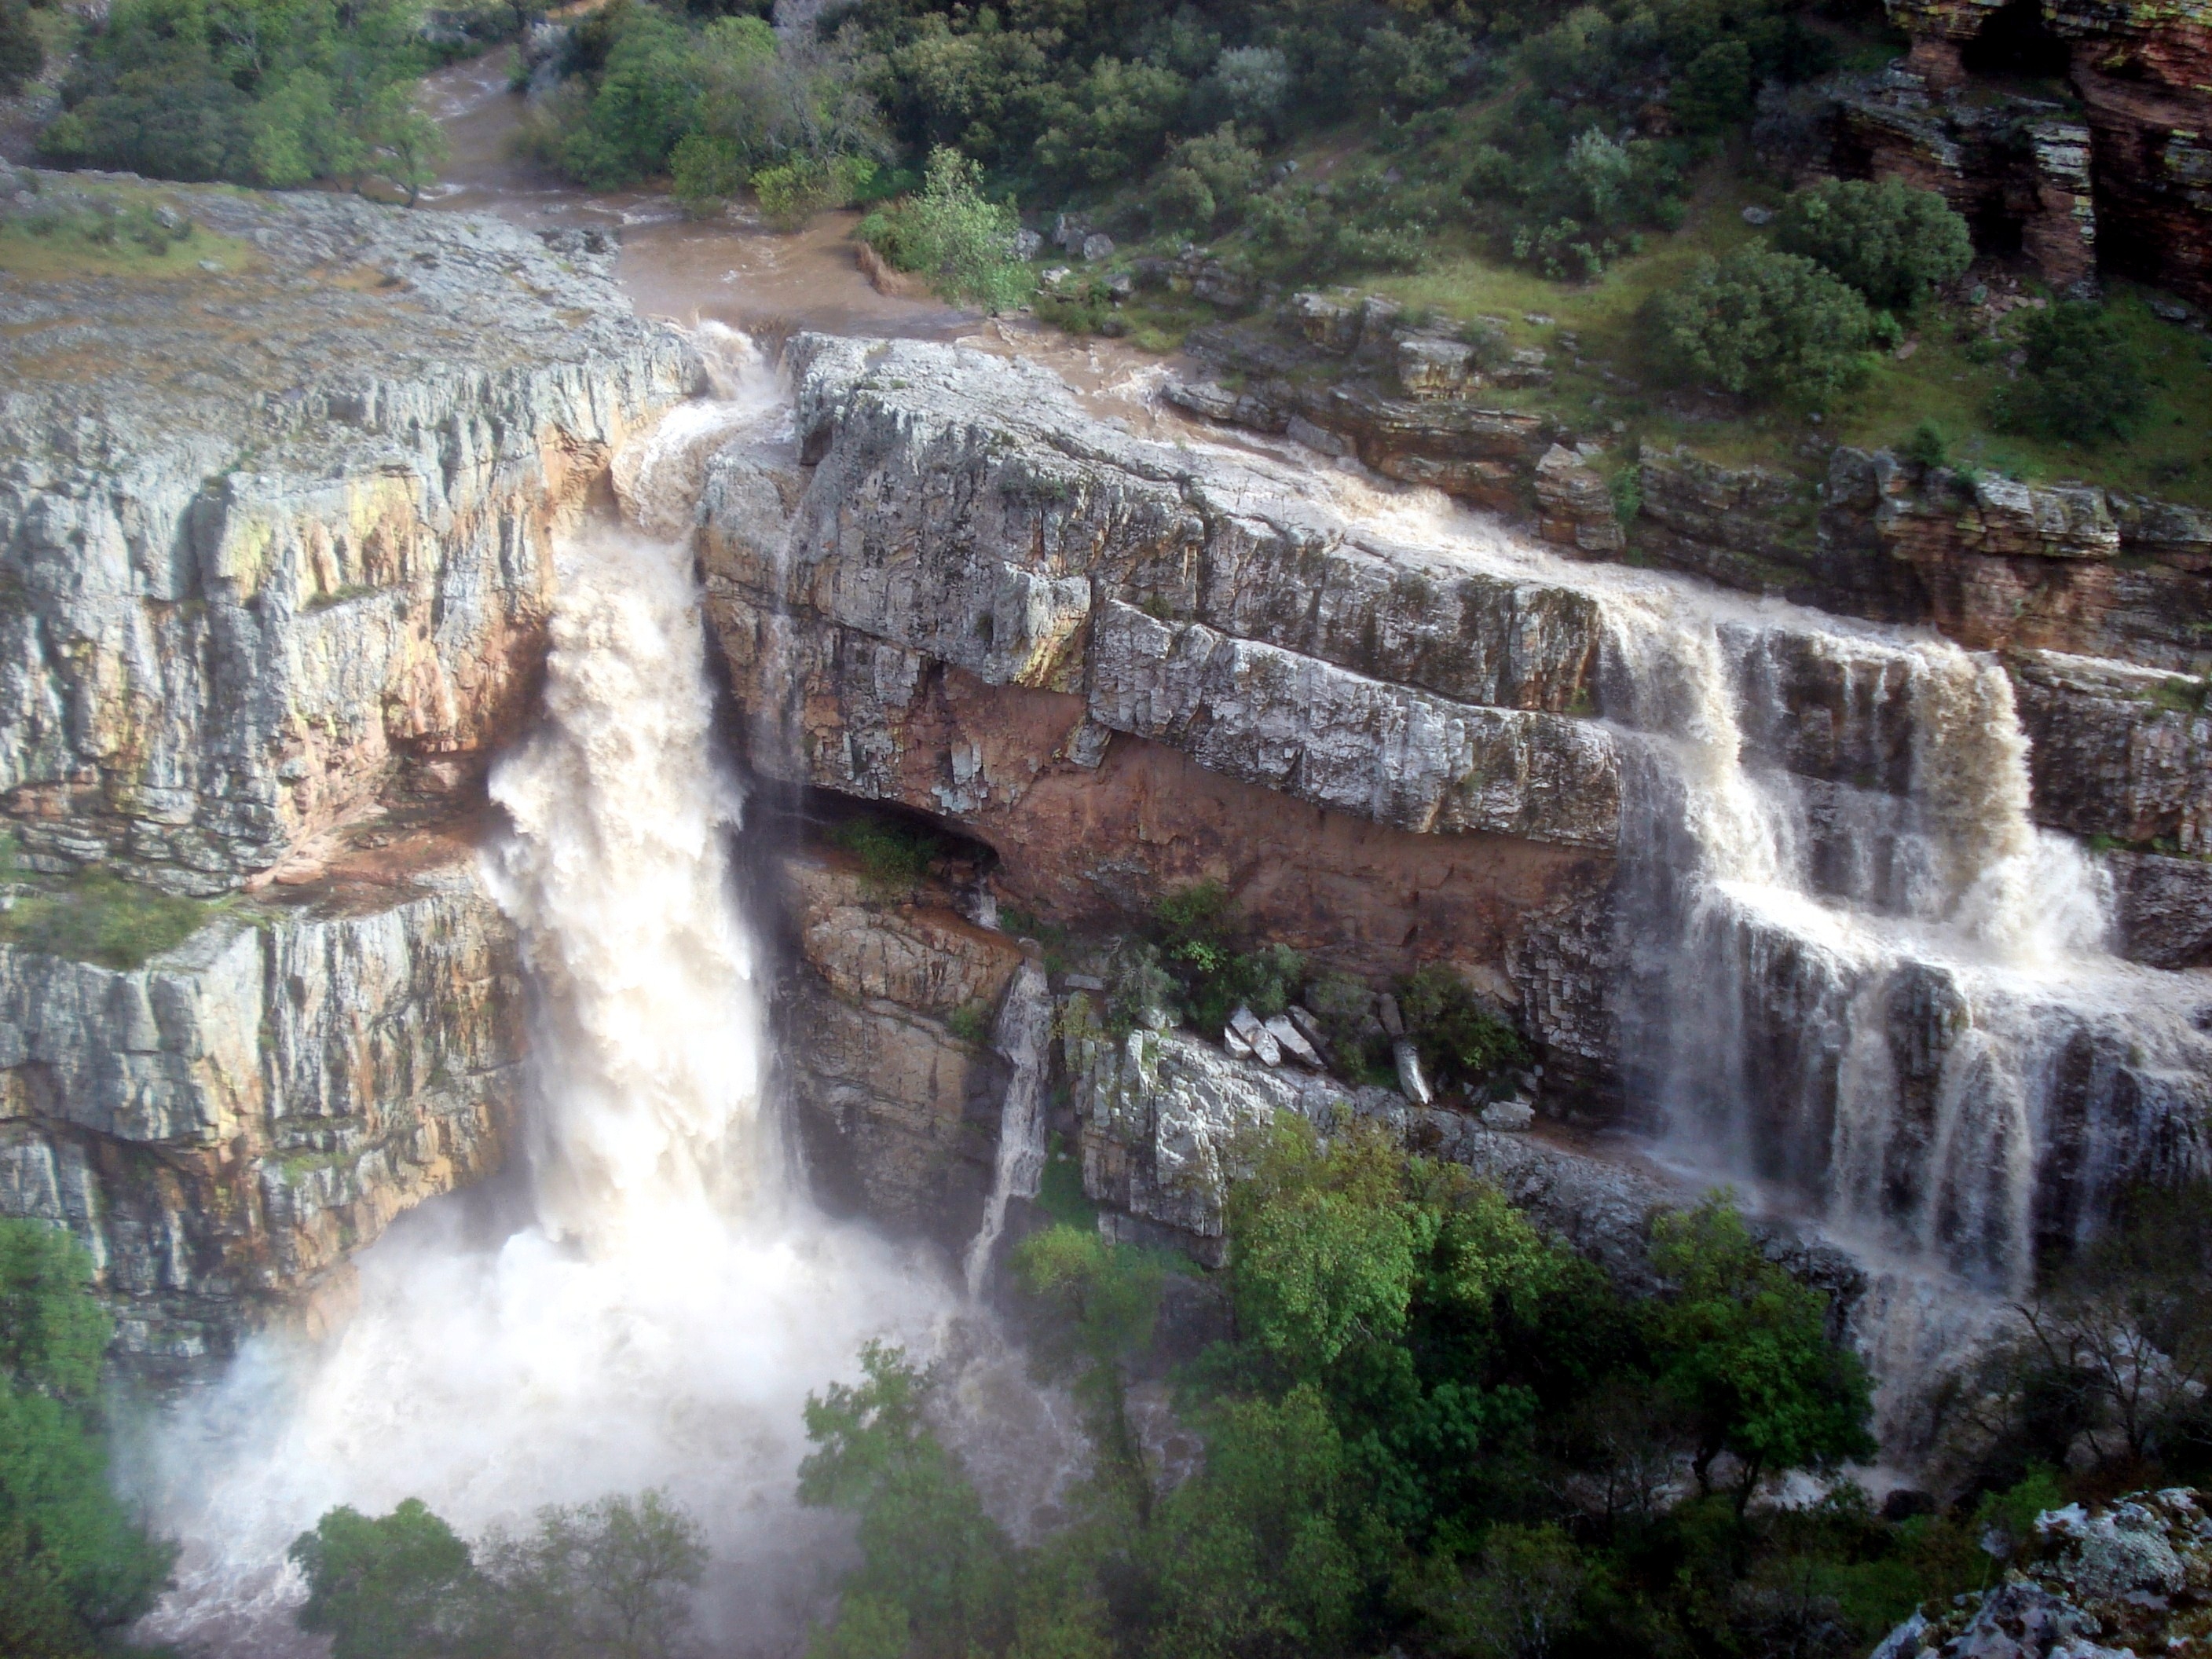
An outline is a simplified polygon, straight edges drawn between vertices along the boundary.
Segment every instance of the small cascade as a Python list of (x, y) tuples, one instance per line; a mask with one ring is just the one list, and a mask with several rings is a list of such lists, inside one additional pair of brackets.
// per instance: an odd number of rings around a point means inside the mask
[(1004, 1225), (1009, 1200), (1036, 1195), (1047, 1155), (1044, 1125), (1045, 1074), (1054, 1018), (1046, 971), (1035, 959), (1025, 959), (1008, 989), (994, 1029), (994, 1047), (1012, 1068), (1003, 1102), (994, 1177), (978, 1229), (964, 1254), (963, 1272), (969, 1298), (981, 1297)]
[(2042, 1252), (2087, 1238), (2126, 1184), (2212, 1173), (2212, 1049), (2202, 978), (2139, 968), (2109, 954), (2109, 882), (2083, 847), (2033, 823), (2027, 743), (2002, 665), (1942, 640), (1717, 590), (1691, 579), (1565, 560), (1429, 490), (1391, 489), (1335, 471), (1317, 476), (1347, 519), (1370, 536), (1453, 557), (1489, 574), (1572, 588), (1595, 600), (1603, 625), (1597, 702), (1622, 739), (1625, 801), (1615, 907), (1624, 971), (1614, 996), (1627, 1097), (1659, 1133), (1658, 1151), (1694, 1179), (1730, 1181), (1902, 1273), (1955, 1274), (1958, 1305), (2023, 1291)]

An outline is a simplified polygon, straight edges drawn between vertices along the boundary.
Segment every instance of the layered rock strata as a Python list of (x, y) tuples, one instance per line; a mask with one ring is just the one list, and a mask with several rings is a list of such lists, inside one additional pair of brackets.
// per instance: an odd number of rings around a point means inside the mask
[[(697, 382), (696, 360), (678, 335), (638, 322), (610, 278), (610, 254), (565, 251), (495, 222), (401, 212), (323, 194), (278, 197), (162, 188), (159, 199), (197, 223), (211, 270), (173, 279), (0, 277), (11, 325), (0, 346), (0, 801), (33, 866), (53, 872), (100, 864), (178, 891), (215, 895), (278, 864), (305, 841), (381, 804), (463, 789), (525, 714), (533, 693), (552, 581), (548, 537), (603, 478), (611, 445)], [(66, 207), (70, 181), (47, 174), (46, 199)]]
[(66, 1223), (98, 1261), (129, 1352), (161, 1364), (222, 1352), (273, 1311), (343, 1285), (343, 1261), (406, 1207), (496, 1170), (507, 1149), (522, 1036), (514, 938), (476, 878), (468, 828), (485, 766), (534, 705), (554, 581), (552, 538), (605, 490), (614, 446), (699, 384), (699, 362), (683, 336), (638, 320), (612, 281), (612, 244), (568, 232), (541, 240), (495, 222), (410, 213), (326, 195), (270, 196), (50, 173), (39, 179), (44, 210), (89, 213), (112, 198), (191, 222), (199, 258), (173, 276), (0, 274), (9, 322), (0, 350), (0, 843), (33, 875), (56, 880), (93, 867), (222, 904), (191, 940), (126, 974), (14, 945), (0, 951), (0, 1212)]
[(717, 459), (701, 507), (709, 615), (746, 718), (753, 764), (769, 775), (927, 811), (989, 844), (1006, 897), (1080, 926), (1126, 922), (1169, 887), (1210, 877), (1229, 882), (1256, 927), (1355, 971), (1382, 975), (1445, 956), (1528, 1011), (1543, 1042), (1593, 1062), (1607, 1050), (1601, 980), (1590, 973), (1585, 936), (1609, 884), (1620, 792), (1611, 738), (1584, 718), (1597, 644), (1595, 609), (1584, 597), (1360, 538), (1236, 458), (1137, 442), (1084, 416), (1059, 381), (1024, 366), (915, 343), (878, 346), (802, 337), (795, 344), (799, 448), (781, 455), (741, 448)]
[(1023, 956), (1007, 935), (975, 926), (953, 908), (953, 894), (933, 884), (922, 892), (890, 891), (871, 883), (850, 857), (819, 849), (780, 857), (773, 874), (797, 969), (783, 984), (777, 1007), (796, 1117), (816, 1194), (834, 1208), (863, 1213), (955, 1249), (975, 1231), (992, 1166), (1007, 1068), (983, 1040)]
[(501, 1166), (518, 1105), (522, 997), (512, 930), (477, 879), (474, 853), (464, 843), (422, 838), (399, 855), (370, 855), (284, 905), (234, 902), (181, 945), (127, 973), (0, 945), (0, 1212), (64, 1224), (88, 1247), (118, 1317), (120, 1350), (155, 1366), (222, 1353), (278, 1307), (344, 1286), (343, 1259), (421, 1199), (476, 1182)]
[(1954, 94), (1974, 76), (1976, 56), (2017, 57), (2023, 46), (2060, 68), (2081, 106), (2080, 139), (2068, 138), (2066, 149), (2087, 151), (2081, 161), (2061, 163), (2067, 195), (2080, 196), (2071, 179), (2082, 173), (2098, 205), (2100, 256), (2106, 267), (2179, 292), (2200, 304), (2212, 303), (2212, 161), (2203, 135), (2212, 123), (2212, 13), (2201, 4), (2099, 3), (2094, 0), (1887, 0), (1889, 15), (1913, 40), (1904, 70), (1925, 94)]

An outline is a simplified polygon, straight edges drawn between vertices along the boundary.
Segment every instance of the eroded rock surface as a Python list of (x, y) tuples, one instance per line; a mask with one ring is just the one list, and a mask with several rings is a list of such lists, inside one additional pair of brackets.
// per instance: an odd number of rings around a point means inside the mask
[(2056, 1659), (2056, 1656), (2158, 1655), (2190, 1650), (2212, 1632), (2212, 1494), (2185, 1488), (2135, 1493), (2091, 1509), (2075, 1504), (2037, 1516), (2033, 1540), (1999, 1585), (1989, 1591), (1960, 1596), (1953, 1607), (1923, 1608), (1895, 1629), (1875, 1650), (1875, 1659)]
[(1527, 1009), (1539, 1036), (1567, 1058), (1608, 1052), (1601, 975), (1589, 959), (1589, 917), (1603, 913), (1619, 813), (1618, 762), (1610, 734), (1587, 717), (1599, 640), (1595, 607), (1586, 596), (1359, 535), (1237, 456), (1138, 441), (1084, 415), (1060, 382), (1036, 369), (941, 346), (801, 338), (793, 347), (799, 407), (795, 452), (730, 451), (714, 464), (701, 513), (709, 615), (746, 718), (753, 765), (771, 775), (931, 812), (990, 844), (1006, 895), (1047, 915), (1101, 926), (1144, 912), (1164, 889), (1208, 878), (1227, 880), (1256, 927), (1354, 971), (1382, 975), (1443, 955)]
[(678, 335), (638, 321), (610, 278), (611, 257), (567, 252), (496, 222), (405, 212), (319, 193), (275, 196), (179, 188), (166, 192), (204, 229), (243, 244), (242, 265), (178, 279), (0, 277), (11, 322), (0, 345), (0, 803), (35, 867), (56, 872), (99, 863), (179, 891), (216, 894), (281, 862), (302, 842), (384, 801), (452, 793), (471, 782), (531, 706), (552, 584), (548, 537), (603, 478), (611, 445), (697, 382), (696, 359)]
[(458, 842), (416, 846), (412, 866), (343, 882), (287, 906), (240, 904), (139, 970), (124, 972), (0, 945), (0, 1213), (64, 1223), (88, 1248), (118, 1312), (122, 1351), (153, 1364), (223, 1352), (282, 1304), (343, 1287), (343, 1261), (416, 1201), (478, 1181), (501, 1164), (519, 1102), (522, 1008), (513, 931), (478, 880), (473, 851)]

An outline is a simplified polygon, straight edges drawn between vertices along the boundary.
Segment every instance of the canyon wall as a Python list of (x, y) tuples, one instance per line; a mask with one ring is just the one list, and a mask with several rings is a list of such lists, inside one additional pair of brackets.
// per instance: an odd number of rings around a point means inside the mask
[[(0, 945), (0, 1212), (66, 1222), (99, 1262), (126, 1351), (157, 1365), (224, 1352), (275, 1310), (343, 1292), (344, 1259), (408, 1206), (498, 1170), (510, 1146), (523, 1025), (514, 936), (477, 878), (473, 848), (484, 768), (533, 711), (544, 657), (556, 533), (601, 501), (613, 447), (699, 385), (699, 362), (684, 336), (638, 320), (612, 281), (612, 244), (574, 232), (541, 239), (492, 222), (407, 213), (326, 195), (271, 196), (160, 186), (162, 211), (192, 221), (199, 266), (173, 277), (0, 275), (11, 319), (0, 353), (0, 826), (18, 879), (3, 897), (100, 902), (77, 878), (93, 869), (213, 902), (198, 933), (128, 972), (47, 953), (35, 929)], [(46, 174), (44, 197), (66, 210), (76, 179)]]

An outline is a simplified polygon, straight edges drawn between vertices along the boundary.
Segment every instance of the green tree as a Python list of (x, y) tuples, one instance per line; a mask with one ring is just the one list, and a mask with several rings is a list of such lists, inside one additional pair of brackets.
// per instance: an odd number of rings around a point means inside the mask
[(923, 191), (892, 213), (871, 216), (860, 231), (902, 270), (920, 272), (941, 297), (1006, 310), (1024, 302), (1035, 290), (1035, 276), (1012, 252), (1020, 220), (1013, 207), (986, 199), (981, 189), (981, 168), (951, 148), (940, 147), (930, 155)]
[(1095, 1231), (1060, 1225), (1025, 1237), (1012, 1254), (1016, 1279), (1044, 1314), (1032, 1350), (1045, 1374), (1071, 1376), (1089, 1421), (1092, 1439), (1107, 1467), (1102, 1472), (1142, 1521), (1150, 1516), (1152, 1483), (1127, 1409), (1130, 1365), (1151, 1343), (1164, 1271), (1157, 1261), (1139, 1250), (1102, 1239)]
[(38, 78), (45, 66), (44, 44), (31, 17), (30, 7), (20, 0), (0, 0), (0, 94), (14, 94), (27, 82)]
[(1707, 1489), (1711, 1464), (1725, 1449), (1741, 1467), (1734, 1498), (1741, 1514), (1765, 1474), (1803, 1468), (1822, 1470), (1873, 1454), (1869, 1382), (1856, 1354), (1829, 1339), (1827, 1299), (1766, 1259), (1731, 1202), (1717, 1194), (1692, 1211), (1663, 1216), (1653, 1226), (1652, 1260), (1672, 1287), (1651, 1311), (1651, 1340), (1662, 1388), (1678, 1401), (1696, 1425), (1692, 1468), (1702, 1490)]
[(371, 1518), (346, 1505), (325, 1512), (314, 1529), (296, 1538), (288, 1553), (307, 1578), (309, 1594), (297, 1617), (303, 1629), (332, 1637), (332, 1659), (418, 1659), (459, 1650), (472, 1616), (478, 1583), (470, 1547), (420, 1500), (410, 1498), (384, 1516)]
[(27, 1655), (88, 1655), (100, 1648), (108, 1636), (148, 1611), (168, 1582), (175, 1547), (151, 1537), (111, 1492), (97, 1401), (100, 1368), (111, 1327), (88, 1291), (92, 1264), (65, 1233), (39, 1222), (0, 1220), (0, 1651)]
[(2129, 434), (2148, 404), (2148, 391), (2140, 357), (2102, 306), (2069, 301), (2055, 304), (2030, 318), (2024, 332), (2025, 362), (2018, 382), (2000, 391), (1992, 403), (1992, 420), (2002, 428), (2051, 440), (2095, 444)]
[(703, 1575), (708, 1556), (698, 1524), (658, 1491), (650, 1489), (635, 1498), (614, 1494), (583, 1505), (553, 1506), (539, 1510), (532, 1531), (518, 1538), (495, 1532), (478, 1550), (484, 1581), (477, 1636), (479, 1646), (532, 1659), (670, 1659), (686, 1650), (694, 1592)]
[(1892, 181), (1825, 180), (1792, 192), (1776, 225), (1776, 244), (1785, 252), (1811, 258), (1862, 294), (1870, 305), (1902, 310), (1915, 307), (1931, 288), (1960, 276), (1972, 263), (1973, 251), (1968, 225), (1937, 193)]
[(1209, 1424), (1206, 1468), (1167, 1498), (1146, 1552), (1152, 1634), (1143, 1650), (1161, 1659), (1206, 1659), (1334, 1652), (1353, 1628), (1365, 1568), (1361, 1534), (1368, 1529), (1352, 1481), (1343, 1443), (1318, 1389), (1301, 1384), (1279, 1402), (1245, 1401), (1221, 1406)]
[(806, 1402), (806, 1431), (816, 1448), (801, 1464), (799, 1491), (801, 1502), (855, 1514), (862, 1565), (846, 1580), (846, 1598), (836, 1621), (816, 1637), (811, 1659), (858, 1659), (877, 1654), (910, 1656), (910, 1659), (964, 1659), (972, 1650), (1002, 1646), (1011, 1626), (1013, 1580), (1011, 1547), (953, 1461), (922, 1420), (930, 1381), (896, 1348), (872, 1342), (861, 1353), (862, 1382), (835, 1385)]
[(1249, 1176), (1231, 1187), (1229, 1206), (1233, 1294), (1239, 1334), (1296, 1379), (1317, 1379), (1357, 1341), (1394, 1340), (1406, 1329), (1420, 1260), (1435, 1241), (1437, 1219), (1407, 1202), (1401, 1185), (1401, 1158), (1376, 1133), (1358, 1129), (1326, 1150), (1304, 1120), (1279, 1119), (1262, 1133)]
[(1732, 252), (1723, 260), (1702, 259), (1683, 283), (1653, 295), (1647, 310), (1656, 357), (1675, 374), (1760, 398), (1790, 398), (1820, 403), (1864, 378), (1870, 348), (1894, 335), (1894, 325), (1875, 317), (1859, 295), (1809, 259), (1753, 242)]

